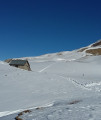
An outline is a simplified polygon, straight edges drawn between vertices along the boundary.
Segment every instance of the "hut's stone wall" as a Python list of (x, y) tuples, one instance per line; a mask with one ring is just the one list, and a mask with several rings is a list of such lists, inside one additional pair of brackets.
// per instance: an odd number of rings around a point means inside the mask
[(18, 68), (24, 69), (30, 71), (31, 71), (30, 65), (26, 62), (27, 63), (23, 66), (18, 66)]

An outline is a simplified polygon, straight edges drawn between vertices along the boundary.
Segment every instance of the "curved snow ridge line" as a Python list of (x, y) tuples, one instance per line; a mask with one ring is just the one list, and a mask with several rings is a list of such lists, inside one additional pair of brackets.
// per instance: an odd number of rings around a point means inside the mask
[(2, 117), (13, 114), (24, 111), (24, 110), (28, 109), (29, 110), (33, 109), (42, 108), (50, 107), (54, 105), (54, 102), (51, 103), (50, 103), (40, 106), (36, 107), (32, 107), (24, 109), (17, 110), (13, 111), (8, 111), (0, 112), (0, 117)]
[(0, 112), (0, 117), (6, 116), (9, 115), (20, 112), (24, 109), (19, 109), (21, 110), (11, 111)]
[[(43, 108), (52, 107), (54, 104), (54, 102), (49, 103), (47, 104), (34, 107), (31, 107), (27, 108), (27, 110), (31, 110), (39, 108)], [(26, 109), (22, 109), (25, 110), (26, 110)]]
[(69, 78), (59, 75), (61, 77), (69, 81), (70, 81), (75, 84), (84, 89), (89, 90), (93, 90), (80, 83), (75, 80), (74, 80), (70, 78)]

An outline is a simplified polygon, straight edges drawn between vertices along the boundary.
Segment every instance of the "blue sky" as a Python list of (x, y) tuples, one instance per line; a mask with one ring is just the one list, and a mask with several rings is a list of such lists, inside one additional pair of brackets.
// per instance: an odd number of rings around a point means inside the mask
[(1, 60), (9, 58), (29, 56), (36, 56), (48, 53), (51, 53), (63, 51), (73, 50), (90, 44), (101, 38), (101, 1), (99, 0), (0, 0), (0, 58)]

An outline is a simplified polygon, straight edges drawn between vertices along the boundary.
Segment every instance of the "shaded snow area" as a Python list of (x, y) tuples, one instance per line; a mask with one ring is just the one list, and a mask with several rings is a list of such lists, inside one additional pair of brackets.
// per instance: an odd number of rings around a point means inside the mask
[(81, 52), (73, 51), (71, 52), (65, 52), (50, 54), (45, 55), (37, 57), (31, 57), (27, 58), (29, 62), (31, 67), (32, 71), (28, 71), (13, 67), (9, 66), (9, 64), (4, 62), (0, 61), (0, 120), (14, 120), (17, 115), (21, 112), (26, 110), (30, 110), (32, 112), (24, 113), (20, 116), (19, 117), (23, 120), (101, 120), (101, 114), (100, 116), (101, 110), (101, 56), (86, 56), (84, 52)]

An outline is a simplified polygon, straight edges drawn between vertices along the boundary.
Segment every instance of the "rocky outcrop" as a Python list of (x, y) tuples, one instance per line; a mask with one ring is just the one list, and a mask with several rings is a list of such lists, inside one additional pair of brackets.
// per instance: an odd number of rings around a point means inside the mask
[(86, 53), (89, 53), (93, 55), (101, 55), (101, 48), (96, 48), (98, 49), (90, 49), (86, 50)]
[(85, 47), (79, 49), (78, 52), (83, 52), (87, 53), (91, 55), (101, 55), (101, 40), (98, 41), (94, 43), (89, 46)]

